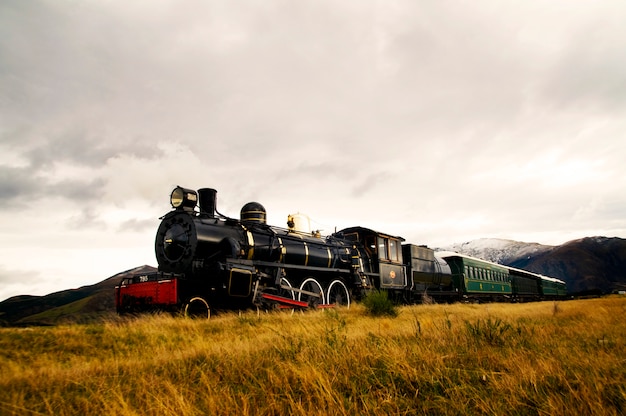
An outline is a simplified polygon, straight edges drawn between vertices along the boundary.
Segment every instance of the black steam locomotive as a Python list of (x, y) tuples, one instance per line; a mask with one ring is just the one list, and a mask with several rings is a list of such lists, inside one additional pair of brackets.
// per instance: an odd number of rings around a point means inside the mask
[(164, 216), (157, 232), (155, 244), (158, 272), (124, 279), (116, 289), (116, 305), (119, 313), (150, 309), (182, 310), (187, 314), (209, 315), (211, 308), (243, 309), (253, 306), (265, 308), (293, 308), (349, 306), (353, 299), (360, 299), (372, 290), (386, 290), (396, 299), (409, 303), (418, 301), (425, 296), (450, 300), (478, 299), (495, 300), (527, 300), (564, 297), (566, 293), (565, 283), (559, 280), (452, 253), (436, 253), (427, 247), (403, 243), (405, 239), (361, 227), (351, 227), (325, 237), (306, 228), (302, 215), (289, 216), (286, 228), (267, 225), (265, 208), (255, 201), (242, 206), (239, 220), (219, 214), (216, 208), (216, 190), (208, 188), (195, 191), (177, 186), (171, 194), (170, 200), (173, 210)]

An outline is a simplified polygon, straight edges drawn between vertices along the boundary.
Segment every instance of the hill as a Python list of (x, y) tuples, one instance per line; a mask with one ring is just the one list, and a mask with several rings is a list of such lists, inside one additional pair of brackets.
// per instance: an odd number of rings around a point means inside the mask
[(595, 292), (610, 293), (614, 291), (626, 289), (626, 240), (620, 238), (590, 237), (568, 242), (549, 251), (513, 261), (510, 265), (516, 267), (560, 278), (567, 282), (569, 291), (573, 293)]
[(153, 266), (144, 265), (119, 273), (93, 285), (84, 286), (79, 288), (61, 291), (42, 296), (15, 296), (0, 303), (0, 324), (19, 325), (49, 325), (64, 322), (86, 322), (108, 313), (114, 313), (115, 309), (114, 298), (114, 288), (123, 277), (137, 273), (145, 273), (157, 270)]

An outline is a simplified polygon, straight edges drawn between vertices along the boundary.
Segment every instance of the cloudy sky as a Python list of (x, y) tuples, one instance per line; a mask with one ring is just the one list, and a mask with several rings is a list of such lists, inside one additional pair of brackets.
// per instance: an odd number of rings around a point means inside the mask
[(235, 218), (244, 203), (257, 200), (267, 208), (269, 223), (284, 226), (288, 212), (307, 213), (324, 234), (346, 226), (361, 225), (405, 237), (408, 241), (438, 247), (487, 236), (556, 245), (589, 235), (626, 237), (626, 5), (623, 1), (534, 1), (310, 0), (296, 1), (141, 0), (134, 1), (2, 0), (0, 10), (0, 300), (19, 294), (42, 294), (96, 283), (118, 272), (145, 264), (156, 265), (153, 247), (159, 217), (170, 210), (168, 196), (174, 186), (217, 188), (219, 211)]

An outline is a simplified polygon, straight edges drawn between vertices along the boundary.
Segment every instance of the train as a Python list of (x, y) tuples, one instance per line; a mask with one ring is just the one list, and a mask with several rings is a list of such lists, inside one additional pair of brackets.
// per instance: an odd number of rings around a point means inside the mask
[(311, 230), (307, 217), (301, 214), (288, 215), (286, 228), (267, 224), (267, 212), (261, 203), (251, 202), (241, 207), (239, 219), (225, 216), (216, 209), (217, 191), (211, 187), (194, 190), (178, 186), (170, 194), (171, 210), (162, 217), (155, 237), (155, 253), (158, 264), (157, 272), (124, 277), (115, 288), (116, 308), (119, 314), (153, 310), (178, 311), (190, 316), (210, 316), (212, 310), (257, 308), (280, 309), (347, 307), (374, 291), (386, 291), (391, 299), (405, 303), (419, 303), (426, 299), (445, 302), (526, 301), (566, 298), (567, 285), (561, 280), (452, 252), (436, 251), (424, 245), (406, 243), (404, 238), (358, 226), (346, 228), (326, 236), (315, 230)]

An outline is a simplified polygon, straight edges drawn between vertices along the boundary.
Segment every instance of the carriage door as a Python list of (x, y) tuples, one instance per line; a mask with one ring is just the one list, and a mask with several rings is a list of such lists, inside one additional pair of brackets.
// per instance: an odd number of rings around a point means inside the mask
[(381, 280), (381, 288), (394, 289), (401, 289), (407, 286), (405, 266), (402, 263), (402, 258), (401, 241), (397, 239), (388, 237), (378, 236), (379, 269)]

